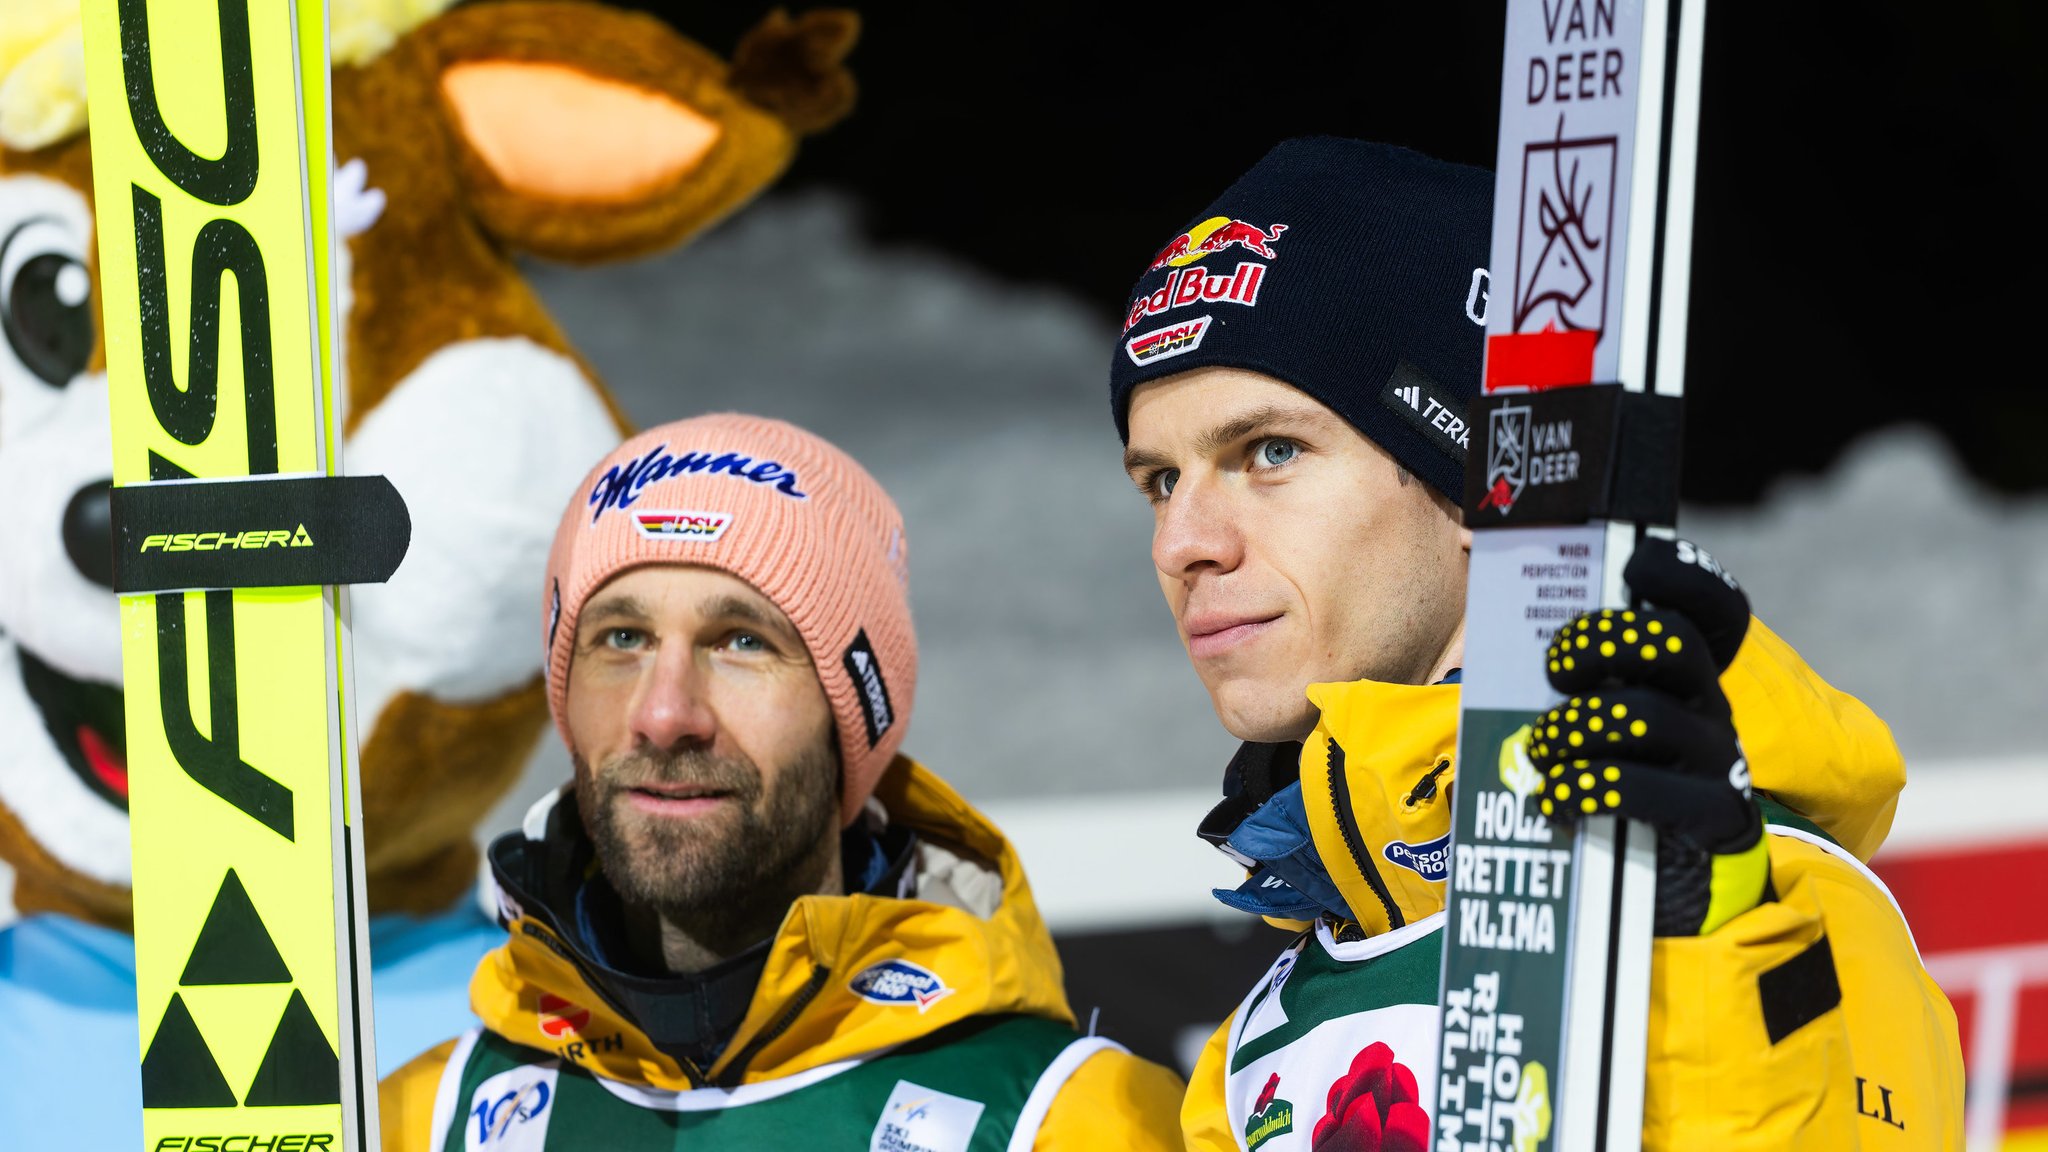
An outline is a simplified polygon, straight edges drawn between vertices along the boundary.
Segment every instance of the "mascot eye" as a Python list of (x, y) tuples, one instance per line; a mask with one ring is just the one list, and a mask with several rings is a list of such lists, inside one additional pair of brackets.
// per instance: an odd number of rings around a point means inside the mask
[(69, 232), (51, 218), (28, 219), (0, 240), (0, 330), (17, 358), (37, 377), (54, 387), (63, 387), (85, 370), (94, 346), (90, 279), (78, 245)]

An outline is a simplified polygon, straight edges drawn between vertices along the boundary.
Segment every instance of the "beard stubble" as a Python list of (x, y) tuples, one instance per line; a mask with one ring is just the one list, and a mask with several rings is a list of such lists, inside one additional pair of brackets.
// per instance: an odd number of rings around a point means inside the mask
[[(792, 900), (818, 890), (832, 854), (838, 852), (839, 760), (829, 729), (779, 772), (771, 790), (753, 761), (694, 749), (668, 755), (643, 750), (614, 760), (595, 772), (580, 755), (574, 756), (577, 803), (607, 879), (627, 904), (650, 908), (669, 920), (712, 937), (748, 935), (759, 922), (778, 923)], [(694, 819), (670, 819), (632, 810), (626, 797), (634, 788), (656, 784), (701, 786), (731, 794), (722, 812)]]

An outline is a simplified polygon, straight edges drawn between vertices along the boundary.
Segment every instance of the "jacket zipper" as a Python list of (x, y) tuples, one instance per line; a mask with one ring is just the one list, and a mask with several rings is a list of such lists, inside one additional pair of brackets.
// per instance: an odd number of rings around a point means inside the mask
[(789, 1029), (798, 1017), (817, 996), (829, 979), (831, 970), (825, 965), (816, 965), (810, 978), (791, 1003), (772, 1025), (751, 1040), (715, 1082), (718, 1087), (730, 1090), (739, 1086), (745, 1070), (758, 1053)]
[(1336, 816), (1341, 834), (1355, 864), (1386, 912), (1390, 930), (1405, 927), (1405, 918), (1391, 896), (1367, 851), (1352, 809), (1347, 779), (1344, 774), (1344, 752), (1340, 744), (1332, 738), (1329, 742), (1328, 777)]
[(1437, 792), (1436, 780), (1452, 766), (1452, 760), (1448, 757), (1444, 757), (1427, 773), (1423, 776), (1403, 801), (1405, 808), (1413, 809), (1420, 803), (1434, 798)]

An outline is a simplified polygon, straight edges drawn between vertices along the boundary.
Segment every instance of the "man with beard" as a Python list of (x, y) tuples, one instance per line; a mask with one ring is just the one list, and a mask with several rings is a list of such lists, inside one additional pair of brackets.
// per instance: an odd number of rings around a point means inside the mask
[[(1182, 1126), (1194, 1150), (1417, 1152), (1430, 1147), (1531, 1147), (1549, 1133), (1550, 1107), (1532, 1066), (1516, 1085), (1505, 1055), (1485, 1084), (1438, 1076), (1440, 1054), (1456, 1044), (1511, 1054), (1513, 1026), (1478, 1003), (1441, 1024), (1437, 1000), (1455, 768), (1456, 749), (1470, 535), (1461, 514), (1467, 407), (1479, 390), (1493, 180), (1487, 173), (1356, 140), (1310, 139), (1280, 144), (1163, 249), (1137, 284), (1111, 372), (1111, 400), (1129, 474), (1156, 514), (1151, 558), (1187, 651), (1225, 727), (1244, 741), (1202, 832), (1250, 873), (1224, 903), (1294, 927), (1298, 935), (1210, 1042), (1193, 1073)], [(1864, 706), (1830, 687), (1751, 614), (1736, 583), (1689, 543), (1648, 540), (1624, 574), (1644, 608), (1568, 620), (1540, 658), (1563, 701), (1500, 751), (1504, 765), (1542, 775), (1530, 820), (1612, 811), (1656, 826), (1659, 846), (1643, 1143), (1648, 1149), (1960, 1147), (1963, 1078), (1954, 1013), (1920, 965), (1905, 923), (1864, 864), (1887, 833), (1904, 770), (1887, 729)]]
[(1057, 958), (1017, 860), (999, 832), (934, 775), (900, 754), (917, 679), (902, 516), (858, 463), (815, 436), (781, 422), (721, 414), (666, 425), (629, 440), (595, 468), (565, 510), (551, 555), (544, 602), (549, 706), (575, 763), (574, 785), (546, 799), (489, 853), (510, 940), (478, 966), (471, 998), (486, 1027), (430, 1051), (383, 1083), (381, 1120), (386, 1150), (763, 1148), (1013, 1149), (1178, 1148), (1179, 1079), (1104, 1039), (1076, 1033)]

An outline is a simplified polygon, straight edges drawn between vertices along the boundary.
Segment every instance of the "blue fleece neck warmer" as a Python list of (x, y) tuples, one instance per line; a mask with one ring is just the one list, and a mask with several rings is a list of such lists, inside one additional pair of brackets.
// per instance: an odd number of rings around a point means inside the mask
[(1251, 875), (1236, 890), (1214, 889), (1214, 895), (1228, 907), (1259, 916), (1298, 920), (1314, 920), (1327, 913), (1346, 919), (1353, 918), (1347, 904), (1317, 854), (1309, 828), (1301, 786), (1298, 780), (1279, 792), (1249, 815), (1225, 841), (1225, 850), (1251, 869)]

